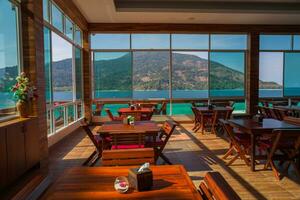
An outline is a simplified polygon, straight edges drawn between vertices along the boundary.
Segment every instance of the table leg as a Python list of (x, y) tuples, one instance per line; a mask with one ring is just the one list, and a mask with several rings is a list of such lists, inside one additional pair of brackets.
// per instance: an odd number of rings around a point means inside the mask
[(256, 142), (256, 138), (254, 134), (251, 134), (251, 171), (255, 171), (255, 154), (256, 148), (255, 150), (256, 144), (255, 144)]

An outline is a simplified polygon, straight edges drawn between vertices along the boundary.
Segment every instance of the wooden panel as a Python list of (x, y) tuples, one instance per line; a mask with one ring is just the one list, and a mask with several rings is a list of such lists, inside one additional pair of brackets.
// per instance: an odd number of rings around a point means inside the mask
[(6, 142), (6, 129), (2, 128), (0, 128), (0, 156), (1, 160), (0, 161), (0, 191), (6, 185), (7, 175), (7, 159)]
[(300, 33), (300, 26), (296, 25), (252, 25), (238, 24), (234, 25), (226, 24), (170, 24), (148, 23), (89, 23), (89, 32), (153, 32), (158, 33), (156, 32), (171, 33), (169, 32), (176, 33), (193, 33), (197, 32), (202, 33), (213, 32), (217, 33), (240, 32), (264, 32), (269, 33), (267, 32), (286, 33)]
[(39, 162), (40, 157), (39, 152), (40, 154), (39, 147), (39, 134), (37, 126), (37, 120), (35, 119), (32, 120), (24, 124), (25, 128), (24, 126), (25, 134), (24, 132), (25, 138), (25, 146), (26, 164), (26, 169), (30, 169), (31, 168)]
[(7, 139), (7, 153), (8, 169), (7, 173), (9, 181), (10, 182), (14, 180), (19, 176), (25, 172), (26, 165), (25, 154), (25, 141), (24, 134), (23, 130), (24, 128), (22, 123), (19, 123), (12, 126), (8, 126), (6, 130), (7, 130), (7, 135), (6, 133)]

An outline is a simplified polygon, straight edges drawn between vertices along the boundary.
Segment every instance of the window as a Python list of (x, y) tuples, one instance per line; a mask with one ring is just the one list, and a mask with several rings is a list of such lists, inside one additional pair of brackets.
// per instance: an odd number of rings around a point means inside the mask
[(292, 44), (291, 39), (292, 38), (291, 35), (260, 35), (260, 50), (290, 50), (292, 49), (291, 44)]
[(0, 118), (5, 112), (10, 113), (14, 112), (14, 109), (8, 109), (15, 107), (15, 102), (14, 102), (12, 93), (10, 91), (10, 87), (16, 82), (15, 79), (19, 72), (20, 64), (19, 43), (18, 14), (19, 10), (17, 6), (11, 2), (7, 0), (1, 0), (0, 3), (0, 38)]
[(139, 51), (133, 53), (133, 98), (136, 99), (159, 98), (169, 98), (169, 71), (170, 57), (168, 51)]
[(45, 19), (48, 23), (49, 21), (49, 15), (50, 17), (49, 12), (49, 0), (43, 0), (43, 15), (44, 21)]
[(212, 34), (211, 37), (211, 49), (218, 50), (246, 50), (247, 48), (247, 35), (243, 35), (221, 34)]
[(66, 16), (65, 21), (66, 19), (65, 24), (65, 35), (71, 40), (73, 40), (73, 26), (74, 26), (72, 22), (73, 21), (70, 21)]
[(83, 88), (82, 81), (83, 77), (82, 68), (82, 53), (81, 49), (77, 48), (75, 48), (75, 68), (76, 86), (76, 99), (79, 100), (83, 99)]
[(259, 97), (282, 97), (283, 95), (282, 89), (283, 87), (283, 61), (284, 59), (283, 52), (261, 52), (259, 56), (260, 60), (259, 61)]
[(52, 81), (51, 77), (52, 73), (51, 62), (51, 32), (49, 29), (45, 27), (44, 30), (44, 62), (45, 80), (45, 89), (46, 103), (51, 103), (52, 101)]
[(60, 31), (63, 32), (63, 13), (59, 10), (57, 6), (52, 3), (51, 6), (52, 4), (51, 8), (52, 14), (52, 25)]
[(131, 65), (132, 61), (130, 52), (94, 52), (94, 59), (93, 63), (94, 67), (93, 75), (94, 73), (94, 98), (132, 98), (132, 72)]
[(132, 49), (170, 49), (170, 34), (132, 34)]
[(300, 50), (300, 35), (294, 35), (294, 38), (293, 43), (294, 41), (293, 48), (295, 50)]
[(172, 56), (172, 94), (173, 98), (208, 98), (208, 52), (203, 52), (195, 51), (191, 52), (185, 51), (173, 51)]
[(68, 42), (53, 32), (52, 33), (52, 76), (53, 92), (53, 96), (54, 102), (57, 102), (72, 101), (73, 97), (72, 64), (72, 45)]
[(180, 49), (178, 50), (186, 49), (203, 50), (201, 49), (207, 50), (209, 47), (209, 35), (207, 34), (172, 34), (172, 49)]
[(240, 96), (244, 96), (244, 83), (245, 75), (244, 77), (245, 63), (245, 53), (241, 52), (211, 52), (210, 55), (210, 97), (221, 97), (232, 96), (236, 97)]
[(284, 79), (284, 96), (290, 96), (288, 97), (296, 96), (300, 96), (300, 83), (299, 79), (300, 75), (300, 53), (285, 53), (285, 57)]
[(91, 37), (91, 48), (94, 49), (130, 49), (130, 34), (92, 34)]
[(75, 39), (74, 37), (74, 42), (80, 46), (82, 46), (82, 32), (76, 25), (75, 30), (75, 37), (74, 35)]

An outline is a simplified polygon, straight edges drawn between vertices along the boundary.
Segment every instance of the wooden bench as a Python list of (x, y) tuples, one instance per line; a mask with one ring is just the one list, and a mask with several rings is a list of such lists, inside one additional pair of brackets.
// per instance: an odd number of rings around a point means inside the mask
[(155, 163), (154, 158), (154, 152), (153, 148), (141, 148), (137, 149), (124, 149), (108, 150), (104, 150), (102, 154), (102, 166), (119, 166), (136, 165), (140, 165), (149, 162), (150, 164), (154, 164)]
[(208, 200), (240, 200), (240, 198), (219, 172), (209, 172), (204, 176), (204, 181), (200, 183), (199, 187), (200, 193), (203, 199)]

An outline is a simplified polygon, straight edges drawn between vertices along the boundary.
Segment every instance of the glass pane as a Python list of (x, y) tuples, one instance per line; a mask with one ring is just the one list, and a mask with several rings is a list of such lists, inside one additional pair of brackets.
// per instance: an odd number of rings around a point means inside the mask
[(284, 96), (300, 96), (300, 83), (299, 79), (300, 75), (300, 53), (285, 53), (285, 63), (284, 61), (285, 66), (284, 71)]
[(71, 101), (73, 100), (73, 95), (72, 72), (72, 45), (68, 42), (53, 32), (52, 33), (52, 74), (53, 94), (53, 98), (54, 102), (58, 102)]
[(233, 113), (235, 114), (239, 114), (246, 113), (246, 102), (244, 101), (240, 101), (242, 102), (235, 102), (233, 105), (234, 110)]
[(211, 37), (211, 49), (219, 49), (238, 50), (246, 50), (247, 48), (247, 35), (236, 35), (218, 34), (212, 34)]
[(172, 34), (172, 49), (193, 49), (197, 50), (202, 49), (208, 49), (209, 47), (209, 35), (207, 34)]
[(91, 48), (94, 49), (130, 49), (130, 34), (92, 34), (91, 37)]
[(83, 104), (78, 104), (77, 107), (77, 119), (80, 119), (83, 115), (82, 116), (83, 112), (82, 114), (82, 108)]
[(259, 56), (260, 57), (259, 64), (259, 97), (282, 97), (283, 95), (283, 90), (282, 92), (283, 84), (283, 53), (281, 52), (261, 52)]
[(0, 3), (0, 37), (0, 118), (2, 113), (13, 113), (15, 109), (7, 110), (3, 109), (11, 108), (15, 107), (15, 103), (13, 99), (13, 95), (10, 91), (10, 87), (16, 83), (15, 79), (19, 72), (19, 59), (18, 34), (17, 30), (18, 24), (18, 8), (8, 0), (1, 0)]
[(291, 50), (291, 35), (260, 35), (260, 50)]
[(76, 44), (80, 45), (81, 47), (82, 45), (82, 34), (81, 30), (77, 27), (75, 27), (75, 37), (74, 35), (75, 38), (74, 39)]
[(62, 106), (58, 106), (60, 107), (56, 107), (54, 110), (54, 116), (55, 126), (55, 130), (57, 130), (63, 127), (64, 127), (64, 107)]
[(67, 18), (65, 18), (66, 20), (65, 34), (69, 39), (73, 40), (73, 25), (72, 21), (71, 21)]
[(45, 79), (45, 89), (46, 103), (50, 103), (52, 100), (52, 93), (51, 89), (52, 85), (51, 76), (51, 32), (48, 28), (44, 27), (44, 61)]
[(192, 106), (191, 103), (172, 103), (172, 115), (192, 115), (193, 113), (191, 109)]
[(76, 99), (78, 100), (83, 98), (83, 93), (82, 76), (83, 78), (82, 69), (82, 56), (81, 49), (77, 48), (75, 48), (75, 65), (76, 75), (75, 73), (76, 81)]
[(208, 98), (208, 52), (195, 52), (177, 51), (172, 52), (172, 77), (173, 75), (172, 84), (173, 90), (172, 92), (173, 98)]
[(244, 52), (211, 52), (210, 55), (210, 96), (215, 97), (219, 97), (234, 96), (232, 97), (240, 96), (244, 96), (244, 79), (245, 57)]
[(300, 50), (300, 35), (295, 35), (294, 38), (294, 48), (293, 46), (294, 50)]
[(169, 98), (169, 72), (170, 56), (168, 51), (152, 52), (154, 51), (143, 51), (139, 52), (134, 52), (133, 55), (133, 98), (137, 99), (160, 98)]
[(132, 98), (132, 83), (131, 52), (95, 52), (94, 55), (94, 98)]
[(49, 8), (48, 10), (49, 6), (49, 0), (43, 0), (43, 15), (44, 21), (45, 19), (48, 23), (49, 21)]
[(66, 120), (68, 120), (68, 124), (72, 123), (73, 121), (74, 123), (74, 113), (75, 115), (74, 110), (74, 105), (69, 105), (67, 108), (68, 115), (68, 119)]
[(170, 34), (132, 34), (132, 49), (169, 49), (170, 47)]
[(52, 25), (56, 28), (62, 32), (63, 32), (63, 15), (61, 11), (53, 4), (52, 5)]

